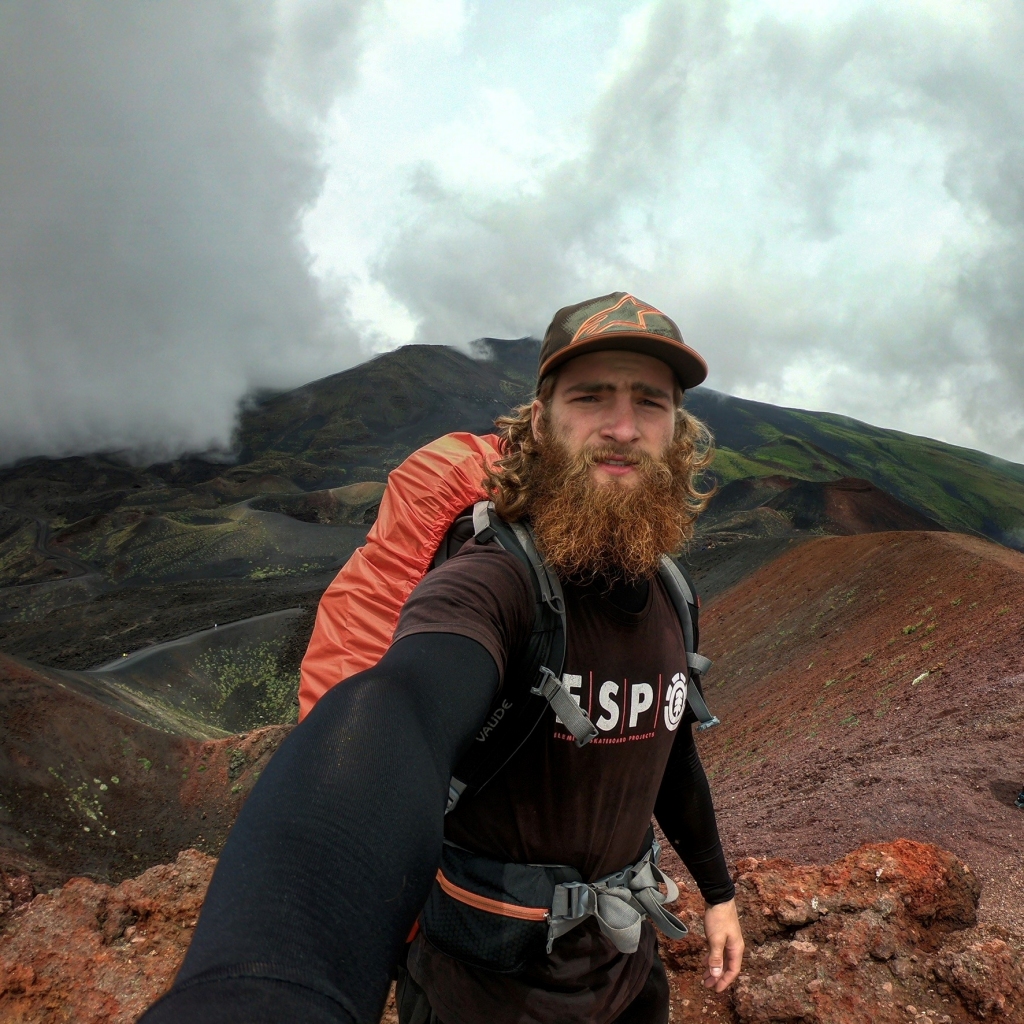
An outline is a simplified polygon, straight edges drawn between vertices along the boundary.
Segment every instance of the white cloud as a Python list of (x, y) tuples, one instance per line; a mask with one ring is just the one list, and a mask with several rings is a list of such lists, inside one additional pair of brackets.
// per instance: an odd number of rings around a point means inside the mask
[[(423, 111), (457, 81), (465, 87), (457, 102), (402, 138), (401, 159), (387, 162), (388, 214), (358, 272), (376, 281), (406, 311), (420, 341), (461, 343), (476, 335), (539, 332), (558, 305), (624, 287), (668, 309), (711, 362), (713, 386), (770, 400), (838, 411), (1024, 459), (1024, 146), (1024, 74), (1020, 61), (1024, 15), (1011, 3), (880, 4), (663, 3), (617, 6), (609, 30), (524, 65), (521, 74), (480, 75), (488, 53), (463, 50), (477, 65), (450, 70), (416, 109)], [(542, 102), (523, 83), (527, 78), (565, 82), (560, 56), (578, 68), (600, 68), (580, 79), (587, 102), (553, 93)], [(467, 39), (482, 33), (483, 8), (462, 26)], [(568, 126), (559, 115), (571, 107), (576, 115)]]
[(353, 81), (344, 64), (354, 61), (359, 4), (320, 1), (290, 13), (266, 3), (211, 2), (183, 7), (163, 4), (100, 4), (35, 0), (0, 8), (0, 367), (0, 461), (32, 454), (132, 447), (156, 454), (228, 444), (239, 398), (254, 385), (301, 383), (328, 364), (357, 359), (361, 350), (343, 312), (329, 311), (309, 270), (309, 253), (299, 236), (299, 214), (317, 198), (323, 176), (312, 126), (336, 91)]
[(286, 386), (341, 368), (367, 353), (413, 340), (465, 344), (476, 336), (539, 333), (557, 306), (624, 287), (665, 308), (710, 361), (713, 387), (768, 400), (836, 411), (1024, 459), (1024, 32), (1024, 14), (1014, 0), (688, 2), (613, 0), (485, 4), (463, 0), (220, 0), (188, 9), (25, 2), (0, 10), (0, 176), (0, 456), (136, 444), (178, 450), (227, 440), (238, 396), (254, 384)]

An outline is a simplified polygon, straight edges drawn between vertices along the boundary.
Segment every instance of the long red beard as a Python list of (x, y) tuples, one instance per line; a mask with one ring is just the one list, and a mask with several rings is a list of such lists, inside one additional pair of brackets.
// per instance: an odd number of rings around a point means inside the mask
[[(662, 555), (679, 551), (685, 541), (692, 518), (686, 503), (686, 456), (682, 445), (674, 441), (662, 461), (630, 447), (610, 445), (588, 448), (573, 455), (560, 438), (549, 435), (541, 443), (531, 476), (530, 519), (540, 548), (548, 563), (560, 577), (584, 584), (599, 579), (635, 582), (655, 575)], [(615, 455), (634, 465), (641, 479), (633, 486), (594, 483), (589, 472), (596, 463)]]

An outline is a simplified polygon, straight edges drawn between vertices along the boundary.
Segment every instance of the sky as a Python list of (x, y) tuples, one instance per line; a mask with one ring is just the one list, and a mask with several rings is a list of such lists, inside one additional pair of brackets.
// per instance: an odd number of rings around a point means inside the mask
[(187, 0), (155, 4), (17, 0), (0, 8), (0, 459), (128, 449), (145, 459), (229, 446), (239, 402), (254, 389), (293, 387), (411, 341), (466, 346), (476, 337), (540, 336), (557, 307), (611, 291), (629, 290), (668, 313), (710, 364), (709, 386), (743, 397), (842, 414), (1024, 461), (1024, 61), (1024, 6), (1015, 0), (810, 3), (802, 0), (590, 0), (586, 3), (482, 0)]

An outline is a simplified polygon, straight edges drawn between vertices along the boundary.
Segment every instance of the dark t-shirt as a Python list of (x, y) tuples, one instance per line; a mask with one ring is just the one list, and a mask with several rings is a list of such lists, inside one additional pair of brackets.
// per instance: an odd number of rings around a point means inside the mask
[[(445, 836), (459, 845), (502, 861), (570, 864), (592, 881), (636, 861), (644, 841), (668, 757), (685, 708), (686, 652), (678, 617), (659, 580), (649, 590), (646, 606), (634, 613), (617, 608), (600, 589), (566, 586), (567, 650), (563, 680), (596, 724), (599, 736), (580, 749), (550, 711), (513, 759), (481, 793), (463, 801), (446, 820)], [(409, 968), (445, 1024), (495, 1024), (605, 1022), (614, 1019), (643, 987), (656, 951), (653, 929), (646, 921), (637, 953), (620, 954), (591, 919), (555, 942), (553, 952), (514, 977), (471, 968), (442, 954), (420, 936), (410, 949)], [(497, 547), (472, 543), (427, 576), (405, 604), (394, 639), (420, 632), (454, 633), (476, 640), (494, 657), (503, 681), (520, 669), (534, 618), (533, 584), (520, 561)]]

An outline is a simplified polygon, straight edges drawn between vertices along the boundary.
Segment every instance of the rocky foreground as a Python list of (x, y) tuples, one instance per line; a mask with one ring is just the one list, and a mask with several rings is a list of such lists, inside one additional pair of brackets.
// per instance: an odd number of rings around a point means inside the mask
[[(736, 864), (738, 898), (748, 946), (743, 975), (731, 991), (718, 997), (701, 988), (701, 900), (685, 890), (676, 909), (691, 924), (691, 935), (678, 942), (663, 942), (662, 953), (673, 982), (673, 1021), (802, 1022), (809, 1024), (879, 1024), (914, 1021), (920, 1024), (959, 1024), (981, 1020), (1024, 1023), (1024, 938), (996, 926), (975, 924), (980, 887), (971, 869), (952, 854), (927, 844), (902, 840), (866, 846), (827, 866), (795, 866), (786, 861), (745, 859)], [(7, 1024), (127, 1024), (169, 986), (192, 936), (215, 860), (195, 850), (185, 850), (173, 864), (161, 865), (113, 887), (77, 877), (51, 893), (34, 894), (28, 876), (3, 876), (0, 894), (0, 1020)], [(390, 1004), (384, 1019), (395, 1020)]]

